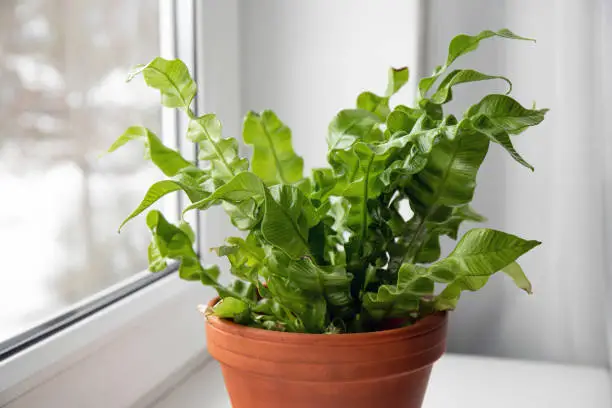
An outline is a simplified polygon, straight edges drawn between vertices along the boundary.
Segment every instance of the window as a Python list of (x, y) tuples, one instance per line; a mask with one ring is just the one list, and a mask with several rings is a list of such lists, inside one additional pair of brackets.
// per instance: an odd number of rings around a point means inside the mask
[[(4, 263), (0, 276), (2, 307), (0, 329), (8, 328), (8, 321), (21, 306), (23, 320), (0, 337), (0, 406), (9, 408), (38, 406), (141, 407), (155, 399), (183, 372), (207, 359), (202, 317), (195, 308), (215, 295), (211, 288), (195, 284), (184, 284), (170, 268), (163, 274), (144, 272), (149, 235), (141, 218), (130, 224), (120, 236), (116, 234), (117, 225), (139, 202), (150, 183), (164, 176), (142, 159), (142, 146), (126, 146), (114, 155), (97, 158), (128, 125), (139, 123), (152, 127), (168, 146), (179, 148), (185, 158), (195, 159), (193, 143), (181, 145), (176, 135), (184, 135), (186, 123), (175, 110), (160, 109), (158, 93), (145, 87), (141, 78), (126, 86), (123, 78), (132, 64), (145, 62), (157, 55), (184, 60), (198, 79), (210, 74), (224, 87), (204, 87), (195, 107), (217, 112), (235, 133), (240, 125), (237, 76), (238, 52), (237, 35), (217, 36), (225, 30), (237, 34), (237, 3), (216, 3), (193, 0), (0, 0), (0, 215), (0, 252), (13, 270)], [(77, 198), (84, 183), (71, 161), (84, 160), (92, 167), (88, 187), (94, 243), (95, 262), (83, 255), (83, 219)], [(68, 283), (84, 289), (59, 303), (54, 287), (47, 284), (62, 266), (73, 271)], [(215, 246), (208, 238), (221, 236), (217, 219), (189, 219), (194, 228), (207, 231), (202, 246)], [(67, 166), (58, 157), (72, 165), (54, 192), (42, 179), (50, 176), (52, 166)], [(27, 62), (25, 86), (6, 56), (15, 54)], [(81, 76), (80, 96), (68, 98), (67, 85)], [(26, 308), (44, 293), (49, 303), (39, 307), (38, 317)], [(178, 196), (162, 204), (166, 213), (179, 213)], [(77, 280), (100, 270), (96, 286), (82, 284)], [(54, 78), (63, 87), (47, 89), (42, 78)], [(6, 239), (8, 209), (15, 209), (8, 218), (14, 235)], [(20, 261), (7, 258), (19, 250), (25, 253)], [(78, 140), (84, 152), (80, 157), (72, 150)], [(21, 186), (31, 180), (38, 195)], [(65, 205), (54, 204), (62, 195), (69, 196)], [(29, 228), (30, 236), (17, 228), (19, 222)], [(30, 138), (11, 136), (26, 129)], [(30, 113), (21, 123), (17, 120), (22, 111)], [(57, 62), (50, 59), (54, 48), (58, 52)], [(18, 283), (29, 292), (17, 293)], [(6, 180), (19, 178), (10, 187)], [(78, 125), (79, 133), (67, 132)], [(103, 71), (94, 64), (108, 67)]]
[(0, 3), (0, 189), (2, 198), (0, 216), (0, 247), (3, 254), (3, 270), (0, 274), (0, 297), (4, 305), (0, 310), (0, 343), (60, 313), (72, 305), (146, 268), (146, 248), (150, 236), (142, 222), (135, 222), (117, 236), (116, 227), (140, 200), (147, 185), (159, 178), (159, 172), (142, 158), (142, 147), (135, 145), (109, 156), (99, 157), (129, 124), (142, 123), (161, 133), (161, 113), (157, 94), (138, 81), (125, 86), (125, 77), (131, 65), (148, 61), (160, 53), (159, 3), (147, 0), (5, 0)]

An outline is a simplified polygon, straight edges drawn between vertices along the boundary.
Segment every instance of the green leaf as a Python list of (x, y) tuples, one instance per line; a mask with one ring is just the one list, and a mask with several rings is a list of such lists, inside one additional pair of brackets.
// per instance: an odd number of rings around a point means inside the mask
[(403, 264), (398, 273), (396, 285), (381, 285), (376, 293), (368, 292), (364, 294), (363, 305), (370, 315), (375, 320), (383, 320), (384, 318), (405, 317), (410, 313), (418, 310), (421, 297), (431, 295), (434, 289), (434, 283), (431, 278), (424, 276), (426, 269), (417, 265), (409, 264)]
[(166, 60), (158, 56), (146, 65), (142, 66), (138, 66), (128, 75), (128, 81), (132, 80), (138, 74), (142, 73), (146, 83), (150, 87), (159, 90), (161, 94), (161, 101), (164, 106), (171, 108), (180, 108), (188, 112), (197, 90), (197, 87), (186, 66), (181, 60)]
[(473, 291), (482, 288), (492, 274), (505, 268), (509, 267), (510, 274), (518, 285), (527, 287), (526, 278), (520, 269), (510, 265), (515, 262), (517, 258), (540, 244), (540, 242), (524, 240), (516, 236), (499, 231), (487, 229), (472, 229), (466, 233), (448, 257), (432, 265), (427, 272), (439, 281), (450, 283), (435, 299), (435, 307), (439, 310), (451, 309), (455, 307), (462, 291), (467, 290)]
[(236, 279), (227, 286), (217, 288), (219, 294), (222, 299), (229, 297), (239, 299), (245, 302), (250, 305), (254, 306), (257, 302), (257, 292), (255, 284), (251, 282), (246, 282), (240, 279)]
[(387, 118), (386, 124), (389, 132), (392, 135), (398, 132), (410, 133), (419, 118), (422, 114), (421, 110), (414, 109), (401, 105), (399, 105), (391, 112)]
[(390, 68), (388, 72), (388, 85), (385, 94), (388, 98), (389, 97), (395, 94), (408, 82), (409, 78), (409, 71), (408, 67), (402, 67), (400, 68)]
[(524, 272), (520, 266), (517, 262), (513, 262), (508, 265), (501, 270), (512, 278), (517, 287), (527, 292), (528, 294), (532, 294), (532, 287), (531, 283), (526, 276)]
[(258, 283), (258, 274), (265, 261), (265, 253), (252, 233), (246, 239), (235, 237), (231, 237), (226, 239), (227, 244), (213, 249), (219, 256), (226, 256), (231, 266), (231, 271), (233, 275), (253, 283)]
[(149, 189), (138, 207), (123, 221), (119, 227), (119, 232), (125, 224), (148, 208), (164, 196), (170, 193), (180, 190), (184, 191), (187, 195), (192, 203), (203, 199), (209, 193), (204, 190), (193, 177), (184, 173), (179, 173), (171, 180), (164, 180), (154, 183)]
[(180, 184), (172, 180), (164, 180), (156, 183), (151, 186), (145, 195), (139, 206), (121, 223), (118, 229), (119, 232), (125, 224), (148, 208), (164, 196), (172, 192), (183, 189)]
[(256, 226), (261, 220), (261, 210), (260, 212), (261, 203), (259, 200), (249, 199), (238, 203), (232, 203), (225, 201), (221, 203), (223, 208), (230, 218), (231, 223), (240, 230), (249, 230)]
[(178, 226), (187, 236), (192, 243), (196, 243), (196, 236), (195, 232), (188, 222), (185, 221), (181, 221)]
[(323, 333), (327, 324), (327, 304), (323, 296), (315, 296), (311, 293), (307, 293), (300, 289), (291, 281), (277, 274), (272, 274), (267, 282), (268, 287), (274, 299), (297, 316), (300, 322), (299, 324), (292, 323), (298, 332), (300, 327), (303, 327), (303, 331), (311, 333)]
[(407, 67), (401, 68), (391, 68), (389, 69), (387, 89), (384, 96), (380, 96), (368, 91), (362, 93), (358, 96), (356, 105), (358, 109), (366, 110), (373, 113), (383, 121), (386, 119), (390, 112), (389, 99), (403, 87), (409, 78), (409, 71)]
[[(456, 125), (442, 126), (436, 132), (426, 131), (422, 137), (426, 139), (434, 138), (433, 142), (427, 143), (423, 140), (418, 144), (424, 148), (430, 148), (426, 166), (405, 184), (405, 192), (410, 201), (410, 205), (416, 216), (408, 225), (403, 234), (405, 238), (397, 242), (398, 246), (393, 256), (393, 265), (398, 264), (398, 256), (403, 256), (406, 261), (423, 260), (431, 261), (433, 256), (438, 253), (437, 242), (428, 233), (427, 227), (432, 222), (438, 223), (446, 220), (450, 213), (450, 208), (468, 204), (472, 199), (475, 189), (477, 172), (487, 153), (489, 142), (485, 136), (470, 129), (470, 124), (464, 121)], [(426, 255), (418, 256), (422, 250), (429, 251)], [(446, 123), (454, 123), (451, 117)]]
[[(418, 248), (414, 257), (415, 262), (422, 263), (430, 263), (438, 260), (441, 254), (441, 249), (439, 240), (440, 236), (445, 235), (453, 239), (457, 239), (459, 227), (464, 221), (481, 222), (487, 220), (466, 204), (456, 207), (441, 207), (424, 223), (425, 227), (421, 232), (422, 238), (419, 239), (423, 242)], [(412, 218), (409, 222), (405, 224), (404, 236), (409, 236), (412, 234), (419, 234), (418, 229), (422, 218), (417, 216)]]
[(213, 193), (202, 199), (186, 207), (183, 212), (183, 214), (193, 209), (206, 209), (220, 200), (222, 200), (235, 205), (254, 200), (255, 203), (263, 201), (264, 195), (264, 187), (262, 181), (254, 174), (250, 172), (243, 172), (238, 174), (225, 184), (216, 189)]
[(477, 118), (484, 115), (489, 120), (486, 123), (503, 130), (510, 134), (516, 134), (520, 133), (530, 126), (535, 126), (542, 122), (548, 109), (526, 109), (515, 100), (507, 95), (492, 94), (484, 97), (479, 103), (474, 105), (466, 112), (465, 116), (471, 118), (477, 122)]
[(338, 307), (346, 307), (350, 306), (352, 302), (349, 289), (352, 278), (343, 268), (335, 268), (330, 271), (326, 271), (317, 265), (309, 258), (303, 258), (296, 260), (291, 260), (288, 264), (287, 268), (288, 278), (303, 290), (324, 295), (330, 305)]
[(130, 141), (137, 140), (143, 142), (145, 149), (145, 158), (150, 158), (153, 163), (167, 176), (171, 177), (176, 175), (181, 170), (193, 165), (181, 156), (178, 152), (165, 146), (157, 136), (147, 128), (139, 126), (132, 126), (127, 129), (124, 134), (117, 139), (111, 146), (108, 151), (109, 153), (116, 150)]
[(271, 274), (277, 277), (285, 279), (290, 282), (303, 293), (312, 297), (324, 297), (332, 315), (340, 315), (347, 312), (351, 308), (353, 301), (350, 295), (350, 287), (352, 276), (342, 267), (321, 267), (316, 264), (308, 257), (304, 257), (297, 259), (291, 259), (282, 252), (272, 251), (267, 258), (266, 262)]
[[(407, 159), (398, 159), (402, 156), (401, 152), (412, 142), (411, 136), (399, 132), (386, 141), (369, 143), (359, 142), (352, 145), (349, 149), (336, 152), (335, 163), (337, 167), (336, 175), (338, 179), (332, 194), (345, 197), (349, 204), (349, 210), (346, 217), (346, 225), (354, 234), (354, 240), (351, 245), (353, 257), (359, 258), (368, 253), (367, 239), (366, 239), (372, 219), (367, 202), (380, 196), (394, 171), (406, 174), (410, 172), (414, 173), (426, 165), (423, 161), (411, 156)], [(392, 172), (388, 171), (388, 163), (393, 162), (396, 156), (399, 162), (392, 166)], [(377, 245), (370, 246), (373, 250)]]
[(249, 314), (250, 312), (249, 305), (245, 302), (243, 300), (231, 297), (225, 297), (218, 302), (213, 308), (213, 313), (216, 317), (227, 319), (231, 319), (237, 322), (241, 323), (249, 320)]
[[(411, 182), (407, 187), (407, 192), (414, 212), (424, 215), (425, 220), (441, 206), (457, 206), (469, 203), (473, 196), (476, 183), (477, 172), (487, 153), (489, 142), (487, 138), (477, 133), (464, 130), (461, 125), (457, 126), (444, 133), (444, 137), (435, 144), (436, 148), (431, 150), (425, 168), (420, 172), (414, 175)], [(430, 137), (436, 137), (434, 132)]]
[(488, 117), (484, 116), (480, 116), (475, 120), (474, 125), (475, 129), (476, 129), (485, 135), (492, 141), (500, 145), (519, 163), (533, 171), (534, 169), (515, 149), (511, 141), (510, 136), (506, 131), (494, 125)]
[(296, 183), (303, 178), (303, 159), (295, 154), (292, 145), (290, 129), (281, 122), (274, 112), (267, 110), (260, 115), (250, 111), (246, 116), (243, 127), (243, 138), (246, 143), (253, 146), (254, 150), (251, 161), (252, 171), (262, 179), (267, 185)]
[[(219, 290), (220, 286), (216, 281), (220, 274), (220, 268), (216, 265), (210, 265), (202, 267), (202, 272), (200, 280), (202, 284), (212, 286)], [(221, 297), (224, 294), (219, 293)]]
[(430, 100), (436, 104), (444, 104), (451, 100), (452, 100), (452, 87), (459, 84), (496, 79), (500, 79), (505, 81), (508, 85), (508, 89), (507, 93), (510, 93), (512, 89), (512, 84), (509, 79), (503, 76), (495, 76), (484, 74), (474, 70), (468, 69), (460, 69), (453, 71), (444, 78), (440, 84), (436, 92), (431, 96)]
[(261, 226), (261, 231), (265, 240), (288, 255), (291, 259), (296, 259), (309, 253), (308, 240), (309, 228), (317, 224), (318, 220), (315, 219), (312, 205), (299, 189), (286, 185), (278, 185), (265, 192), (264, 213)]
[(336, 150), (343, 150), (348, 148), (358, 140), (366, 142), (374, 141), (382, 139), (382, 133), (378, 127), (381, 121), (379, 117), (372, 113), (362, 109), (349, 109), (340, 111), (332, 121), (329, 126), (329, 130), (327, 142), (330, 154)]
[(439, 259), (441, 255), (441, 248), (439, 240), (440, 235), (434, 234), (427, 234), (423, 244), (418, 250), (414, 258), (415, 262), (420, 263), (430, 263), (435, 261)]
[(315, 199), (320, 201), (326, 199), (331, 191), (333, 190), (336, 185), (336, 179), (332, 169), (326, 168), (322, 168), (318, 169), (312, 169), (312, 191), (310, 195), (311, 199)]
[(422, 152), (417, 146), (412, 146), (410, 153), (403, 158), (393, 161), (381, 174), (380, 179), (385, 186), (391, 186), (395, 180), (395, 182), (401, 182), (403, 177), (407, 177), (417, 173), (423, 170), (427, 163), (427, 155)]
[(501, 145), (519, 163), (533, 171), (533, 166), (526, 162), (522, 157), (515, 149), (510, 139), (510, 135), (520, 133), (530, 126), (534, 126), (542, 122), (548, 109), (535, 110), (537, 109), (526, 109), (508, 95), (487, 95), (477, 104), (472, 106), (465, 115), (470, 118), (475, 129), (486, 135), (489, 139)]
[(463, 34), (454, 37), (449, 46), (447, 59), (444, 65), (436, 67), (432, 76), (423, 78), (419, 82), (418, 86), (421, 97), (424, 98), (427, 92), (432, 86), (440, 75), (459, 57), (477, 49), (481, 41), (493, 37), (500, 37), (504, 38), (535, 41), (531, 39), (519, 36), (506, 29), (503, 29), (496, 32), (489, 30), (485, 30), (475, 36)]
[(390, 112), (389, 103), (389, 98), (379, 96), (371, 92), (363, 92), (358, 96), (356, 104), (357, 108), (374, 113), (377, 116), (384, 121)]
[(451, 212), (449, 218), (444, 218), (440, 220), (431, 220), (431, 225), (427, 225), (430, 232), (434, 232), (440, 235), (446, 235), (456, 240), (458, 236), (458, 231), (461, 224), (466, 221), (478, 222), (482, 222), (486, 221), (486, 218), (476, 212), (467, 204), (449, 209), (450, 208), (445, 209)]
[(150, 270), (155, 271), (159, 271), (161, 266), (165, 264), (167, 259), (180, 260), (179, 275), (182, 279), (189, 280), (201, 280), (206, 284), (215, 286), (218, 275), (214, 270), (204, 269), (201, 265), (197, 255), (193, 248), (193, 242), (191, 234), (185, 232), (184, 228), (178, 227), (168, 222), (159, 211), (153, 210), (148, 213), (147, 218), (147, 224), (152, 234), (152, 240), (149, 249)]
[(207, 160), (211, 162), (210, 173), (213, 178), (226, 182), (239, 173), (248, 169), (248, 160), (239, 157), (238, 146), (238, 142), (233, 138), (222, 138), (222, 126), (220, 122), (214, 114), (207, 114), (200, 117), (191, 119), (189, 123), (187, 138), (199, 145), (199, 160)]

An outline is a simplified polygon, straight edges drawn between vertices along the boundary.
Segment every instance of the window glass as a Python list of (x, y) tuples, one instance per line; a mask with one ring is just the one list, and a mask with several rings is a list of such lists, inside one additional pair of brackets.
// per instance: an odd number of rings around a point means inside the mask
[(124, 78), (132, 65), (144, 62), (159, 54), (158, 2), (150, 0), (1, 0), (0, 5), (0, 252), (2, 259), (0, 274), (0, 342), (60, 312), (71, 305), (146, 268), (146, 247), (150, 236), (142, 222), (134, 222), (117, 236), (117, 225), (139, 202), (149, 184), (161, 176), (143, 159), (142, 146), (130, 145), (115, 154), (99, 157), (130, 124), (145, 124), (156, 132), (160, 130), (161, 115), (157, 95), (138, 80), (126, 86)]

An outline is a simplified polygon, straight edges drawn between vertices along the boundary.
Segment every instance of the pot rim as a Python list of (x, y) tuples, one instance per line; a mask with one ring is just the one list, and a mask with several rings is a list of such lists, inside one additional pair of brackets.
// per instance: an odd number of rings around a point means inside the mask
[[(238, 324), (230, 320), (219, 318), (211, 315), (205, 316), (208, 324), (220, 331), (246, 338), (274, 342), (301, 343), (299, 344), (337, 345), (342, 346), (363, 344), (364, 343), (397, 341), (401, 338), (405, 339), (413, 337), (421, 336), (432, 331), (438, 330), (444, 326), (448, 319), (448, 314), (445, 310), (427, 316), (419, 320), (412, 325), (399, 328), (373, 332), (355, 333), (327, 334), (283, 332), (261, 329)], [(207, 303), (211, 309), (221, 299), (217, 296)]]

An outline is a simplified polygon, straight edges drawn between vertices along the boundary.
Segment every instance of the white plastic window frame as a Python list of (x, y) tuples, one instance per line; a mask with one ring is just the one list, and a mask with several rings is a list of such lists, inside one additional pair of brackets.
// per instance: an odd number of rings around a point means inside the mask
[[(197, 284), (180, 281), (176, 274), (171, 274), (100, 310), (70, 326), (0, 362), (0, 407), (16, 408), (36, 406), (106, 408), (146, 406), (157, 398), (186, 372), (208, 358), (205, 348), (204, 323), (195, 307), (214, 296), (214, 290)], [(239, 127), (238, 38), (238, 4), (235, 0), (219, 3), (209, 0), (159, 0), (161, 56), (168, 58), (179, 57), (187, 63), (200, 86), (195, 108), (200, 111), (205, 103), (208, 111), (215, 111), (227, 124), (225, 129), (235, 133)], [(163, 139), (169, 146), (179, 147), (185, 158), (196, 159), (196, 152), (192, 144), (178, 145), (177, 135), (183, 136), (187, 122), (177, 111), (163, 109)], [(199, 234), (199, 248), (207, 247), (208, 238), (221, 233), (225, 226), (213, 217), (208, 221), (193, 214), (190, 221), (207, 235)], [(181, 202), (170, 203), (168, 213), (178, 213)], [(102, 298), (122, 286), (125, 282), (96, 295)], [(216, 79), (207, 87), (203, 79), (209, 74)], [(137, 274), (131, 282), (143, 277)]]

